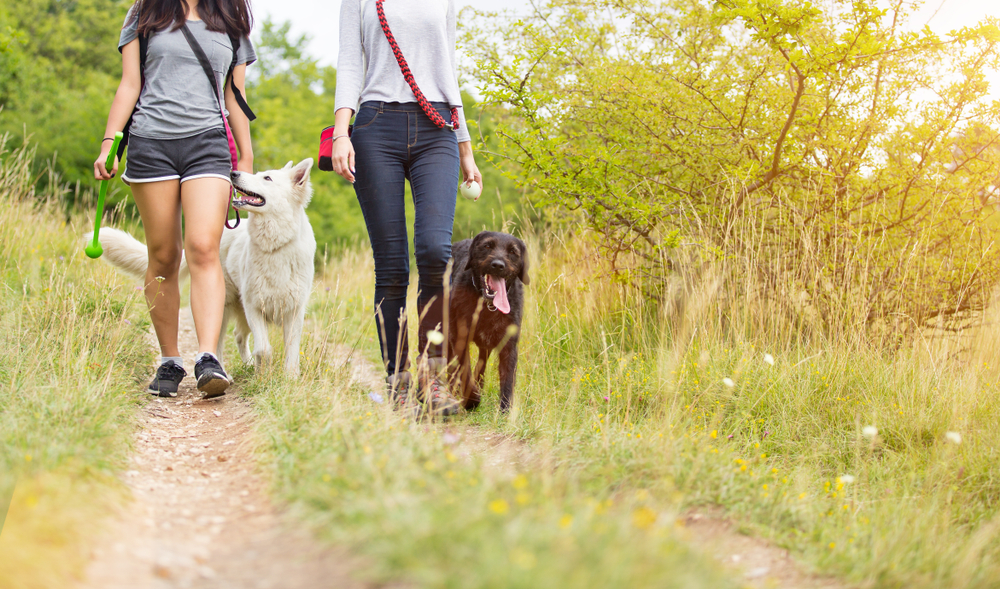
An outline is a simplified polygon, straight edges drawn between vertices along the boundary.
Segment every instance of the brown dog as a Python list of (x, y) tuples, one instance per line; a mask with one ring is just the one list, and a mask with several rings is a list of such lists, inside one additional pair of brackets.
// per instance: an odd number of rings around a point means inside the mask
[[(471, 410), (479, 405), (485, 367), (491, 351), (504, 344), (499, 353), (500, 409), (507, 412), (512, 401), (517, 361), (517, 346), (523, 310), (523, 286), (529, 283), (526, 245), (521, 240), (509, 234), (483, 231), (474, 237), (452, 244), (453, 265), (449, 307), (449, 362), (457, 371), (456, 390), (466, 409)], [(477, 345), (479, 353), (474, 373), (471, 369), (470, 343)]]

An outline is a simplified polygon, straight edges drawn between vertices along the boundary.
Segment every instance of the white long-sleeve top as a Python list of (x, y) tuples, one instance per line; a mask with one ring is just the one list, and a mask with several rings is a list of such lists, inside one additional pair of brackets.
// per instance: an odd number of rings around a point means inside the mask
[[(383, 5), (389, 27), (420, 89), (430, 102), (446, 102), (451, 107), (459, 107), (460, 127), (457, 132), (457, 142), (471, 141), (465, 122), (457, 76), (456, 61), (456, 14), (453, 0), (386, 0)], [(348, 108), (356, 112), (359, 104), (367, 101), (416, 102), (414, 94), (404, 78), (379, 22), (374, 0), (341, 0), (340, 30), (335, 109)]]

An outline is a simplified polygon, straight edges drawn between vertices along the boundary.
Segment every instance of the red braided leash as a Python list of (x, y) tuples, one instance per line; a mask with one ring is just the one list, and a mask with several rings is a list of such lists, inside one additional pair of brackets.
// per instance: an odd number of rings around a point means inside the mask
[(394, 54), (404, 78), (409, 85), (421, 108), (434, 124), (442, 128), (450, 128), (456, 132), (459, 128), (458, 108), (451, 108), (451, 123), (446, 122), (431, 105), (417, 85), (413, 75), (395, 39), (391, 32), (386, 19), (383, 7), (384, 0), (376, 0), (376, 9), (381, 27)]

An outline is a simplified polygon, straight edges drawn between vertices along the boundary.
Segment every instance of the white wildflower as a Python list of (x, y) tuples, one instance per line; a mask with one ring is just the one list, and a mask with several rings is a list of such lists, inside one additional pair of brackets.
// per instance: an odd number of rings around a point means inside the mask
[(872, 438), (876, 437), (878, 433), (877, 427), (873, 425), (869, 425), (862, 428), (862, 433), (865, 437)]
[(775, 362), (775, 361), (774, 357), (770, 354), (765, 353), (763, 357), (763, 359), (764, 363), (769, 364), (767, 365), (773, 366)]
[(725, 386), (729, 388), (733, 388), (735, 387), (735, 383), (732, 379), (727, 377), (722, 380), (722, 382)]
[(444, 341), (444, 334), (437, 330), (431, 330), (426, 333), (427, 339), (431, 344), (436, 345), (441, 345)]
[(851, 484), (855, 481), (855, 477), (849, 474), (845, 474), (840, 476), (837, 480), (845, 485)]
[(947, 441), (952, 443), (958, 445), (962, 443), (962, 438), (960, 433), (952, 431), (948, 431), (950, 432), (946, 432), (945, 437)]

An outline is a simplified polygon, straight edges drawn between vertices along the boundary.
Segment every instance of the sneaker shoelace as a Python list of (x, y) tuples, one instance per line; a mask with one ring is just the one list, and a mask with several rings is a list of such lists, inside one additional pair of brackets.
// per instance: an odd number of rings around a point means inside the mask
[(449, 403), (454, 403), (458, 401), (450, 394), (450, 392), (441, 380), (440, 377), (435, 376), (428, 384), (428, 390), (431, 401), (443, 401)]
[(160, 366), (157, 372), (157, 378), (166, 380), (179, 375), (181, 376), (186, 375), (186, 371), (181, 367), (172, 362)]

